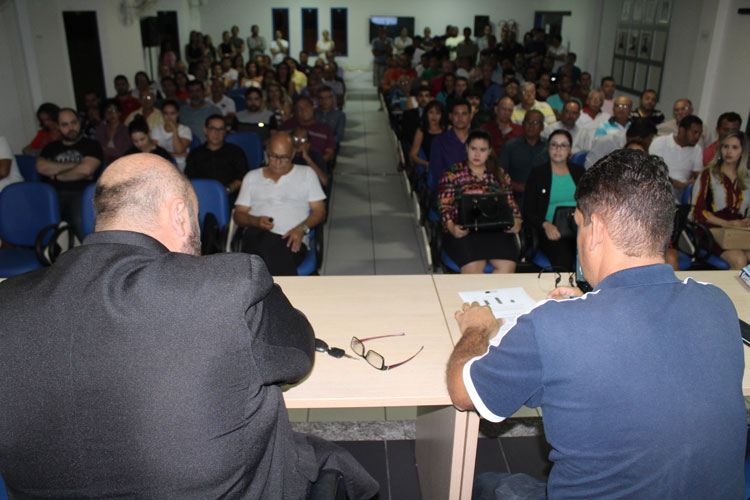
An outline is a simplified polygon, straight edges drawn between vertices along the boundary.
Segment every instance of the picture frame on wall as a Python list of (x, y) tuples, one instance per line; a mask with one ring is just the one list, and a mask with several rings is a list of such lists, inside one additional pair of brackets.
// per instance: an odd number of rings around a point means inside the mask
[(628, 39), (626, 46), (626, 55), (630, 57), (638, 57), (639, 35), (639, 31), (636, 29), (630, 29)]
[(620, 21), (623, 22), (629, 22), (631, 18), (632, 0), (624, 0), (622, 6), (621, 16)]
[(643, 30), (640, 34), (640, 38), (638, 46), (638, 52), (637, 57), (643, 59), (650, 59), (652, 51), (652, 32)]
[(671, 15), (672, 4), (672, 0), (660, 0), (658, 12), (658, 24), (669, 24)]

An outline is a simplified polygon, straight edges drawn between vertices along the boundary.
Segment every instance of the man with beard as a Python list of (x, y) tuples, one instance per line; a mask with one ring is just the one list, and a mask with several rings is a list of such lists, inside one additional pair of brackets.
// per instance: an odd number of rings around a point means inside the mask
[(167, 160), (143, 152), (116, 160), (102, 175), (94, 196), (95, 230), (83, 244), (61, 255), (53, 266), (7, 280), (0, 285), (3, 323), (0, 359), (0, 417), (4, 425), (0, 438), (0, 471), (11, 494), (22, 498), (60, 497), (223, 498), (266, 499), (305, 498), (321, 467), (342, 471), (348, 498), (365, 499), (377, 494), (377, 484), (348, 453), (332, 443), (291, 431), (281, 386), (299, 381), (311, 370), (314, 358), (314, 332), (303, 314), (293, 308), (258, 257), (234, 253), (199, 257), (198, 201), (190, 183)]
[(198, 80), (192, 80), (187, 85), (189, 96), (189, 103), (180, 107), (180, 119), (181, 123), (189, 127), (193, 135), (197, 137), (202, 144), (207, 139), (204, 130), (205, 122), (208, 117), (217, 114), (222, 116), (222, 112), (220, 108), (206, 101), (205, 96), (204, 84)]
[(62, 138), (45, 146), (36, 162), (36, 168), (41, 177), (42, 181), (51, 184), (57, 192), (62, 219), (70, 223), (79, 239), (82, 237), (81, 204), (83, 190), (86, 186), (97, 178), (103, 159), (103, 152), (99, 143), (95, 140), (83, 137), (80, 121), (76, 112), (69, 108), (63, 108), (58, 114), (58, 125)]
[(233, 128), (239, 132), (248, 132), (258, 134), (265, 144), (270, 137), (272, 129), (274, 132), (278, 127), (274, 113), (266, 108), (261, 90), (254, 87), (249, 87), (245, 94), (245, 101), (248, 109), (238, 112), (235, 116), (235, 120)]
[(130, 114), (141, 106), (140, 102), (132, 95), (128, 79), (123, 75), (119, 75), (115, 77), (114, 83), (116, 92), (116, 98), (120, 103), (122, 109), (121, 120), (123, 123)]

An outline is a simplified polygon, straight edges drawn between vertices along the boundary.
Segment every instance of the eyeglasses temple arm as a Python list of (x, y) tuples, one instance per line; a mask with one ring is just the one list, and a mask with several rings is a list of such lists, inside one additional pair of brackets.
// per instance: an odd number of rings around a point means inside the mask
[(401, 362), (391, 365), (384, 367), (384, 370), (388, 370), (397, 367), (406, 363), (411, 360), (415, 357), (423, 350), (424, 346), (421, 346), (419, 350), (413, 355), (407, 359)]
[(361, 342), (363, 342), (376, 339), (392, 337), (400, 336), (404, 336), (406, 334), (402, 332), (403, 333), (384, 335), (380, 336), (368, 337), (370, 338), (357, 339)]

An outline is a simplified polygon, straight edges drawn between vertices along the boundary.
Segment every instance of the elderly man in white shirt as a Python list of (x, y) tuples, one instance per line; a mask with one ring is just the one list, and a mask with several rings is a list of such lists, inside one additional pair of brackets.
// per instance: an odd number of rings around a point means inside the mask
[(553, 124), (546, 125), (542, 135), (546, 141), (554, 130), (563, 129), (569, 132), (572, 138), (571, 150), (571, 154), (576, 154), (582, 151), (589, 151), (594, 131), (585, 128), (579, 125), (577, 121), (580, 115), (580, 106), (577, 100), (568, 100), (564, 105), (561, 114), (561, 119)]

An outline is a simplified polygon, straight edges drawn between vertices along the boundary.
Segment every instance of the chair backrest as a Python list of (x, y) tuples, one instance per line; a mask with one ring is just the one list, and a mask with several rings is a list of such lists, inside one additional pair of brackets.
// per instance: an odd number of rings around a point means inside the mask
[(578, 153), (577, 153), (571, 157), (570, 162), (577, 165), (582, 166), (584, 166), (588, 151), (582, 151)]
[(61, 220), (57, 195), (54, 189), (48, 184), (37, 182), (20, 182), (6, 186), (0, 193), (0, 238), (13, 245), (30, 247), (34, 246), (36, 238), (41, 229), (48, 225), (59, 224)]
[(21, 174), (25, 181), (39, 181), (40, 177), (36, 169), (36, 157), (28, 155), (15, 155), (16, 161)]
[(200, 141), (197, 136), (193, 135), (191, 143), (189, 147), (189, 151), (191, 151), (201, 145)]
[(199, 207), (199, 218), (200, 228), (203, 229), (205, 217), (206, 213), (213, 213), (216, 218), (220, 228), (224, 228), (229, 222), (229, 217), (230, 213), (227, 195), (225, 187), (216, 180), (206, 179), (194, 179), (190, 181), (196, 193)]
[(240, 132), (227, 135), (225, 141), (228, 143), (234, 144), (242, 148), (245, 153), (250, 169), (254, 169), (259, 167), (263, 160), (263, 146), (261, 138), (257, 134), (245, 132)]
[(235, 94), (227, 94), (234, 102), (235, 103), (236, 111), (242, 111), (247, 109), (247, 104), (245, 99), (243, 95)]
[(84, 190), (82, 198), (82, 238), (94, 232), (95, 223), (95, 219), (93, 203), (95, 189), (96, 185), (95, 183), (90, 183)]

